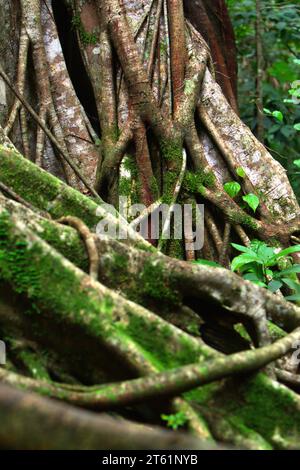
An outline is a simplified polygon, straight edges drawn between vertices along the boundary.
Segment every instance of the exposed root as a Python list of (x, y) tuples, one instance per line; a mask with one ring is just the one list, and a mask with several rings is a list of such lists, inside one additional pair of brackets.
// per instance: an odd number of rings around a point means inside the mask
[(98, 279), (99, 265), (99, 256), (95, 239), (96, 235), (90, 231), (90, 229), (79, 219), (75, 217), (69, 216), (58, 218), (57, 222), (63, 224), (71, 226), (77, 230), (80, 234), (86, 246), (89, 258), (89, 262), (90, 264), (89, 269), (89, 273), (92, 278), (96, 280)]
[[(20, 35), (19, 48), (18, 64), (17, 77), (17, 88), (20, 93), (24, 94), (25, 83), (27, 63), (28, 52), (29, 44), (29, 38), (26, 31), (23, 21), (22, 23)], [(19, 100), (15, 97), (14, 103), (7, 121), (6, 125), (3, 130), (7, 136), (11, 131), (17, 116), (19, 109), (20, 111), (21, 104)], [(29, 155), (28, 150), (24, 148), (25, 154), (27, 156)]]
[[(94, 385), (92, 391), (78, 392), (64, 389), (58, 384), (41, 382), (6, 371), (0, 368), (0, 380), (4, 382), (27, 390), (36, 391), (44, 390), (52, 397), (64, 400), (70, 403), (89, 408), (94, 408), (102, 411), (121, 406), (128, 406), (154, 399), (158, 399), (175, 396), (195, 388), (232, 375), (244, 373), (263, 368), (288, 353), (292, 348), (295, 342), (300, 339), (300, 330), (299, 328), (292, 333), (279, 340), (271, 345), (258, 349), (239, 353), (215, 359), (203, 364), (192, 364), (176, 369), (129, 381), (101, 385), (97, 389)], [(287, 377), (291, 380), (291, 374), (276, 370), (276, 374), (281, 378)], [(300, 385), (299, 377), (293, 382)]]
[(292, 373), (288, 371), (275, 368), (275, 372), (276, 376), (279, 381), (289, 386), (298, 389), (296, 390), (300, 389), (300, 375), (298, 374)]
[(27, 101), (15, 88), (10, 81), (8, 77), (0, 66), (0, 74), (3, 79), (16, 96), (24, 106), (32, 117), (40, 127), (55, 147), (59, 152), (63, 159), (67, 162), (74, 172), (83, 183), (86, 187), (96, 199), (100, 202), (102, 201), (98, 194), (90, 185), (77, 166), (61, 146), (52, 133), (46, 126)]
[(88, 412), (30, 393), (21, 392), (9, 386), (1, 385), (0, 390), (0, 408), (3, 425), (0, 430), (0, 442), (6, 448), (14, 449), (39, 450), (101, 450), (155, 449), (188, 449), (215, 448), (214, 443), (204, 443), (193, 437), (144, 425), (134, 423), (127, 420), (114, 418), (106, 415), (96, 416)]

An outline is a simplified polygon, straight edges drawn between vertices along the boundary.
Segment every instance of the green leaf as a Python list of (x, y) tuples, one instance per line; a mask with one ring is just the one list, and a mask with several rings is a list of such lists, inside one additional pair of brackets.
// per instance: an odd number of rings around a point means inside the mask
[(296, 159), (298, 160), (294, 160), (293, 163), (293, 164), (299, 168), (300, 168), (300, 159)]
[(235, 243), (231, 243), (231, 246), (235, 248), (236, 250), (241, 252), (246, 253), (253, 255), (255, 255), (256, 254), (254, 250), (251, 249), (251, 247), (248, 247), (240, 245)]
[(241, 198), (249, 205), (251, 209), (255, 212), (260, 203), (259, 198), (254, 194), (250, 193), (246, 195)]
[(272, 114), (272, 116), (278, 120), (278, 121), (283, 122), (283, 115), (281, 111), (276, 110), (276, 112), (275, 110)]
[(246, 280), (250, 281), (255, 284), (260, 286), (261, 287), (267, 287), (267, 284), (262, 281), (261, 280), (256, 274), (257, 273), (248, 273), (242, 276)]
[(224, 189), (228, 195), (232, 198), (236, 197), (240, 191), (241, 189), (241, 188), (240, 184), (237, 182), (229, 182), (224, 184)]
[(291, 289), (294, 290), (298, 293), (300, 294), (300, 284), (293, 280), (291, 279), (285, 278), (281, 280)]
[(184, 426), (188, 419), (185, 413), (181, 411), (180, 412), (173, 414), (168, 415), (164, 414), (161, 415), (161, 419), (167, 422), (167, 426), (175, 430), (176, 430), (180, 427)]
[(266, 246), (262, 246), (257, 250), (257, 254), (262, 261), (270, 267), (273, 265), (268, 263), (272, 260), (272, 259), (274, 256), (274, 248)]
[(293, 126), (295, 130), (300, 131), (300, 123), (298, 123)]
[(300, 293), (298, 294), (293, 295), (289, 296), (286, 296), (285, 299), (290, 301), (299, 302), (300, 300)]
[(278, 279), (291, 274), (296, 273), (300, 273), (300, 264), (296, 264), (292, 266), (291, 267), (274, 274), (274, 277)]
[(278, 280), (273, 280), (268, 284), (267, 288), (269, 288), (267, 289), (274, 293), (280, 289), (282, 287), (283, 283)]
[(300, 252), (300, 245), (298, 244), (299, 245), (295, 245), (282, 250), (277, 254), (275, 255), (277, 259), (281, 257), (287, 256), (293, 253), (295, 253)]
[(245, 178), (246, 174), (244, 169), (242, 167), (238, 167), (236, 171), (236, 174), (242, 178)]
[(270, 115), (272, 115), (272, 113), (269, 109), (265, 108), (263, 108), (263, 112), (264, 110), (265, 114)]
[(211, 261), (203, 259), (199, 259), (195, 261), (193, 261), (193, 264), (204, 265), (210, 266), (213, 267), (223, 268), (223, 266), (213, 261)]
[(236, 271), (247, 264), (254, 262), (259, 263), (257, 264), (262, 264), (261, 262), (255, 254), (255, 256), (247, 253), (245, 253), (243, 254), (238, 256), (233, 259), (231, 263), (231, 267), (232, 271)]

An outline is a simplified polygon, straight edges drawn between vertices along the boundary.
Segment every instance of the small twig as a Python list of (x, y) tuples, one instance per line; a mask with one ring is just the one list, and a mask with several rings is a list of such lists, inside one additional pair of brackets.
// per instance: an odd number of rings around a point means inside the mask
[(99, 256), (96, 244), (95, 236), (83, 221), (76, 217), (70, 216), (66, 216), (58, 219), (57, 222), (66, 225), (68, 225), (76, 229), (80, 234), (86, 246), (89, 258), (90, 264), (89, 273), (92, 278), (96, 280), (98, 279), (99, 265)]

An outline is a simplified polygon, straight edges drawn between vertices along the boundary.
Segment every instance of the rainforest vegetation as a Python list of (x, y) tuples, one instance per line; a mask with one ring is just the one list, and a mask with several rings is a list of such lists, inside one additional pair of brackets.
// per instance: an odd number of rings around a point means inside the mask
[(0, 449), (215, 449), (224, 448), (262, 450), (299, 448), (300, 436), (300, 177), (300, 6), (297, 1), (257, 0), (0, 0), (0, 445)]

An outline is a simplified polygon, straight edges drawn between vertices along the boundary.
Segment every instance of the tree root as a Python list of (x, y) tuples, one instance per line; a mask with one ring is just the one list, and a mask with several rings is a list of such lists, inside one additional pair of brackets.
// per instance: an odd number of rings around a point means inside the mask
[(47, 399), (32, 393), (22, 392), (1, 384), (0, 389), (0, 408), (2, 425), (0, 429), (0, 446), (7, 449), (44, 450), (54, 449), (59, 450), (108, 450), (167, 449), (212, 449), (217, 447), (211, 442), (202, 442), (191, 436), (169, 431), (163, 431), (158, 428), (133, 423), (124, 419), (120, 420), (106, 415), (98, 415)]
[[(47, 383), (31, 379), (0, 369), (0, 380), (23, 389), (44, 393), (52, 397), (64, 400), (70, 403), (85, 407), (98, 409), (102, 411), (117, 407), (133, 405), (153, 399), (168, 398), (187, 392), (195, 388), (226, 377), (259, 369), (284, 356), (293, 348), (295, 342), (300, 339), (300, 327), (297, 330), (274, 343), (261, 349), (243, 352), (209, 361), (205, 364), (193, 364), (159, 374), (151, 375), (145, 378), (141, 378), (125, 382), (119, 382), (115, 384), (107, 384), (100, 386), (96, 389), (94, 385), (93, 391), (79, 392), (64, 390), (61, 384)], [(276, 371), (281, 379), (293, 374)], [(298, 376), (294, 383), (300, 384), (300, 377)]]
[(80, 234), (83, 239), (87, 249), (89, 258), (89, 265), (90, 263), (89, 272), (90, 276), (95, 280), (99, 279), (98, 278), (99, 266), (99, 257), (95, 239), (96, 235), (92, 233), (88, 227), (79, 219), (75, 217), (69, 216), (58, 218), (57, 222), (63, 224), (68, 225), (76, 229)]

